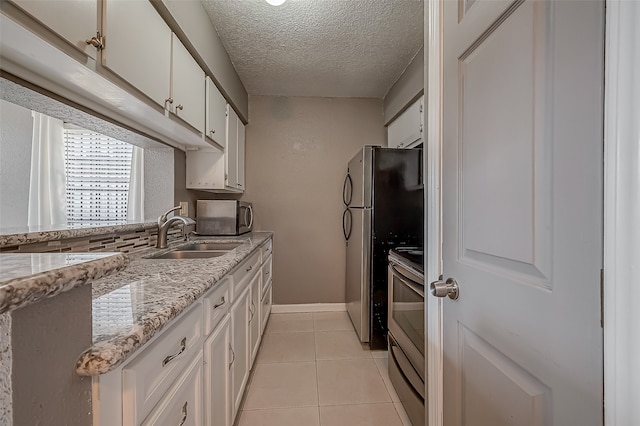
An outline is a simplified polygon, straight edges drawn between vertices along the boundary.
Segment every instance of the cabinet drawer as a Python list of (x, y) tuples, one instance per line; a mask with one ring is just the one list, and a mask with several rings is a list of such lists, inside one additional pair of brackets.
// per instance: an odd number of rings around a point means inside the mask
[(262, 289), (261, 294), (263, 295), (265, 294), (265, 290), (270, 283), (271, 283), (272, 275), (272, 258), (270, 255), (267, 260), (263, 263), (262, 270)]
[(196, 353), (202, 350), (203, 334), (203, 325), (202, 304), (198, 302), (185, 314), (179, 318), (122, 370), (123, 396), (123, 414), (125, 424), (139, 424), (159, 401)]
[(260, 258), (261, 252), (258, 250), (241, 263), (232, 274), (233, 282), (233, 297), (240, 294), (249, 282), (253, 274), (257, 272), (260, 266)]
[(158, 426), (162, 425), (171, 426), (179, 425), (188, 426), (199, 426), (203, 424), (203, 407), (202, 394), (203, 386), (202, 363), (202, 354), (199, 354), (189, 366), (181, 377), (179, 377), (175, 384), (142, 424), (144, 426)]
[(272, 246), (273, 242), (271, 238), (261, 247), (262, 257), (263, 263), (270, 255), (271, 257), (272, 250)]
[(204, 328), (204, 335), (207, 336), (212, 332), (229, 310), (229, 308), (232, 302), (230, 289), (229, 280), (225, 278), (220, 282), (204, 296), (203, 304), (204, 312), (204, 319), (205, 323)]
[(271, 311), (272, 303), (272, 287), (270, 284), (264, 293), (260, 306), (260, 311), (261, 321), (260, 325), (261, 329), (261, 334), (263, 333)]

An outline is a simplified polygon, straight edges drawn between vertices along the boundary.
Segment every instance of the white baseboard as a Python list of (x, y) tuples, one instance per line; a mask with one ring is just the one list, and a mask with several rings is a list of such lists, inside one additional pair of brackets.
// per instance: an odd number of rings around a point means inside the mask
[(296, 313), (319, 312), (342, 312), (346, 311), (346, 303), (317, 303), (315, 304), (292, 304), (272, 305), (272, 313)]

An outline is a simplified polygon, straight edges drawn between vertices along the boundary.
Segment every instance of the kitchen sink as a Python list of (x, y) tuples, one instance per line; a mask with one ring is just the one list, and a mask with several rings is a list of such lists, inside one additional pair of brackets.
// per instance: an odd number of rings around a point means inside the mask
[(161, 254), (148, 256), (147, 259), (185, 259), (208, 258), (223, 256), (223, 255), (241, 245), (242, 243), (235, 242), (201, 243), (195, 242)]
[(149, 256), (148, 259), (186, 259), (205, 258), (209, 258), (222, 256), (228, 252), (226, 251), (207, 251), (185, 250), (173, 250), (175, 251), (170, 251), (161, 255)]
[(219, 243), (193, 243), (186, 246), (181, 247), (177, 250), (184, 251), (229, 251), (234, 249), (243, 243), (229, 242), (221, 242)]

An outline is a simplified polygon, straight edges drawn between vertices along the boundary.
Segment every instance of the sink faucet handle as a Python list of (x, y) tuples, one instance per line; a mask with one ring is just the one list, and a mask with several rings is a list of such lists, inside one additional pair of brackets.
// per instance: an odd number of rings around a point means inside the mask
[(158, 222), (159, 224), (163, 224), (167, 220), (167, 216), (171, 213), (181, 209), (181, 206), (179, 205), (170, 209), (161, 216), (159, 217)]

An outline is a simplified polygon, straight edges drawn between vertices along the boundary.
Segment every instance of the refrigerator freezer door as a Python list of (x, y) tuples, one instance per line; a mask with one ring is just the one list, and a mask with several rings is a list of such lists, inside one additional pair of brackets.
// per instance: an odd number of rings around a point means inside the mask
[(347, 310), (356, 331), (361, 342), (369, 342), (370, 332), (370, 291), (371, 269), (370, 265), (371, 253), (371, 210), (366, 208), (350, 209), (351, 217), (351, 235), (347, 244), (346, 275), (346, 300)]
[(369, 146), (364, 146), (352, 159), (348, 165), (348, 175), (350, 178), (351, 193), (349, 207), (355, 208), (366, 207), (371, 207), (372, 199), (372, 169), (373, 147)]

